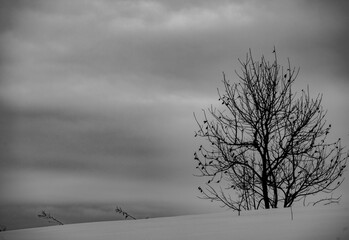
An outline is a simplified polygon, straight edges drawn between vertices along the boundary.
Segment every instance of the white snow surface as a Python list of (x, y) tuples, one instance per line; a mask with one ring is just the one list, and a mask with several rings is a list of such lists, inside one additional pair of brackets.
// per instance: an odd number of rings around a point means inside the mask
[(254, 239), (263, 240), (271, 240), (275, 239), (282, 240), (295, 240), (299, 239), (308, 240), (316, 239), (317, 240), (344, 240), (349, 239), (349, 208), (341, 206), (328, 206), (326, 207), (315, 207), (299, 208), (293, 209), (293, 220), (291, 220), (291, 213), (290, 209), (276, 209), (242, 212), (240, 217), (236, 212), (227, 211), (219, 213), (161, 218), (134, 220), (100, 222), (75, 224), (27, 229), (0, 232), (0, 240), (95, 240), (168, 240), (238, 240), (243, 239), (250, 240)]

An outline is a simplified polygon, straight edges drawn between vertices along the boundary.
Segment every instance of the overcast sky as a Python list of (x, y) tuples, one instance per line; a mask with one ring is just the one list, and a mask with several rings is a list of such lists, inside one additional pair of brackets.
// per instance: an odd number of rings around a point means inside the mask
[[(248, 0), (218, 1), (178, 0), (150, 1), (136, 0), (120, 1), (102, 0), (20, 1), (2, 0), (0, 7), (0, 115), (0, 148), (1, 152), (0, 173), (0, 224), (13, 228), (45, 225), (44, 221), (36, 218), (37, 211), (46, 209), (66, 223), (82, 221), (121, 219), (112, 210), (117, 205), (140, 217), (151, 217), (198, 213), (218, 210), (217, 205), (198, 199), (197, 186), (204, 180), (196, 177), (193, 153), (198, 147), (194, 134), (196, 127), (192, 112), (200, 113), (202, 109), (218, 103), (216, 87), (221, 87), (222, 70), (232, 81), (236, 80), (234, 70), (239, 69), (238, 58), (243, 58), (250, 47), (256, 59), (264, 56), (271, 59), (274, 45), (281, 64), (286, 64), (289, 57), (292, 64), (301, 69), (295, 88), (299, 89), (309, 85), (313, 96), (324, 92), (323, 105), (328, 110), (327, 121), (333, 125), (332, 138), (342, 137), (344, 145), (349, 146), (349, 90), (348, 1), (306, 0)], [(345, 183), (341, 189), (345, 197), (349, 186)]]

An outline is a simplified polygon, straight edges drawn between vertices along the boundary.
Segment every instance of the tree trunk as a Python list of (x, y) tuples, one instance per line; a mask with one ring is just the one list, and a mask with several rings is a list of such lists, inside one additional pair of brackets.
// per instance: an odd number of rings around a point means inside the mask
[(263, 171), (262, 182), (263, 197), (265, 208), (265, 209), (269, 209), (270, 207), (268, 192), (267, 181), (267, 177), (265, 171)]

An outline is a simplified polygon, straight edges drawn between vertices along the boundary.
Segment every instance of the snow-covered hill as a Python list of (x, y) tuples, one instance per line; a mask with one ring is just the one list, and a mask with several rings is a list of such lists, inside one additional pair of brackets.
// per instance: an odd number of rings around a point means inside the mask
[(252, 240), (250, 239), (267, 240), (278, 239), (287, 240), (306, 239), (327, 240), (342, 240), (349, 239), (349, 207), (331, 206), (329, 207), (313, 207), (293, 209), (293, 220), (291, 220), (291, 213), (290, 209), (279, 209), (242, 212), (241, 216), (229, 211), (221, 213), (163, 218), (156, 218), (152, 219), (104, 222), (86, 223), (9, 231), (0, 233), (0, 240), (119, 240), (135, 240), (139, 239), (146, 240), (213, 240), (237, 240), (241, 239)]

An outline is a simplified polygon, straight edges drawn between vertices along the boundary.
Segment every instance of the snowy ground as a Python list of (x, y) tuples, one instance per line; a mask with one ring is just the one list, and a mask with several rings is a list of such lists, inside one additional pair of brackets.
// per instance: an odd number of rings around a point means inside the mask
[(293, 209), (294, 218), (292, 222), (290, 209), (279, 209), (242, 212), (240, 217), (234, 212), (229, 211), (221, 213), (163, 218), (136, 220), (88, 223), (18, 230), (1, 232), (0, 235), (0, 240), (94, 240), (135, 240), (139, 239), (146, 240), (182, 240), (223, 240), (227, 239), (232, 240), (246, 239), (271, 240), (275, 239), (290, 240), (302, 239), (305, 240), (326, 240), (344, 240), (349, 239), (349, 208), (341, 206), (331, 206), (327, 207), (313, 207)]

